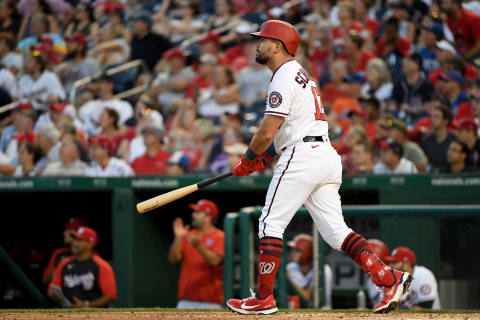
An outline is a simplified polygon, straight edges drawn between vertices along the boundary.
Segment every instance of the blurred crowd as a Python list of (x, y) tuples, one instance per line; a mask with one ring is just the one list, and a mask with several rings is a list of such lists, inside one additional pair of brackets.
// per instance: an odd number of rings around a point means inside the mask
[(480, 3), (476, 1), (446, 0), (307, 0), (303, 1), (263, 0), (19, 0), (0, 0), (0, 176), (83, 176), (182, 175), (192, 173), (220, 173), (230, 170), (247, 148), (248, 143), (262, 118), (271, 71), (255, 62), (256, 43), (249, 33), (257, 30), (264, 21), (271, 19), (285, 20), (296, 26), (302, 39), (296, 58), (319, 84), (323, 105), (327, 113), (331, 141), (342, 156), (345, 174), (372, 173), (378, 174), (465, 173), (479, 171), (480, 165), (479, 121), (480, 117)]

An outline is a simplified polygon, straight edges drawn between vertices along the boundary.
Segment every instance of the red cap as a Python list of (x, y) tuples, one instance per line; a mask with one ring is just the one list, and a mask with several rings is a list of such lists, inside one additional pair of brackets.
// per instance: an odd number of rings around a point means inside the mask
[(413, 265), (415, 265), (416, 259), (415, 253), (410, 249), (407, 247), (398, 247), (392, 251), (392, 255), (390, 256), (386, 256), (385, 258), (385, 262), (399, 262), (404, 261), (408, 262)]
[(29, 132), (19, 133), (14, 134), (12, 137), (14, 139), (16, 139), (20, 141), (25, 140), (25, 141), (34, 142), (35, 138), (35, 133), (32, 131)]
[(93, 144), (99, 145), (104, 148), (108, 150), (110, 154), (113, 154), (113, 141), (109, 138), (106, 136), (102, 134), (95, 136), (90, 139), (90, 142)]
[(96, 245), (98, 241), (98, 237), (96, 231), (91, 228), (84, 226), (82, 226), (78, 228), (78, 229), (73, 235), (74, 238), (86, 240), (93, 244), (94, 245)]
[(176, 47), (177, 48), (173, 48), (165, 52), (163, 56), (166, 59), (171, 59), (169, 58), (179, 57), (183, 59), (187, 58), (186, 57), (184, 53), (180, 48)]
[(298, 234), (293, 240), (288, 242), (288, 245), (302, 252), (302, 257), (301, 255), (300, 262), (303, 263), (308, 263), (312, 261), (313, 255), (313, 237), (307, 234)]
[(220, 36), (217, 34), (213, 32), (208, 32), (206, 36), (202, 39), (200, 41), (201, 44), (204, 44), (209, 42), (213, 42), (218, 45), (220, 44)]
[(81, 44), (84, 46), (86, 46), (87, 42), (85, 35), (79, 32), (71, 36), (70, 36), (65, 39), (69, 42), (76, 42)]
[(83, 219), (75, 217), (71, 217), (68, 221), (64, 223), (64, 225), (65, 229), (69, 229), (76, 230), (81, 227), (86, 225), (85, 221)]
[(45, 34), (41, 36), (41, 42), (46, 43), (50, 43), (48, 44), (53, 45), (53, 43), (54, 43), (52, 38), (48, 35)]
[(61, 112), (68, 106), (68, 103), (54, 103), (50, 105), (50, 108), (56, 111)]
[(476, 134), (478, 130), (478, 126), (474, 119), (470, 118), (461, 118), (459, 122), (458, 129), (467, 129), (471, 130)]
[(369, 243), (373, 250), (376, 255), (382, 260), (384, 260), (385, 257), (390, 255), (390, 251), (388, 247), (383, 241), (376, 239), (368, 239), (367, 242)]
[(33, 110), (33, 106), (27, 101), (21, 101), (17, 104), (17, 108), (23, 110)]
[(190, 204), (190, 208), (191, 208), (196, 211), (201, 211), (206, 213), (210, 216), (215, 219), (218, 218), (219, 212), (217, 205), (212, 201), (204, 199), (200, 199), (196, 204)]

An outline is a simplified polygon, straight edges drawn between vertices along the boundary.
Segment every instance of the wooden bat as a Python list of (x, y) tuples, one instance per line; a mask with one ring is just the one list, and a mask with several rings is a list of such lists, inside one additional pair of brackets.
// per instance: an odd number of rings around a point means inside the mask
[(216, 176), (212, 178), (204, 180), (196, 184), (194, 184), (174, 190), (139, 203), (136, 206), (138, 213), (143, 214), (149, 211), (174, 201), (209, 185), (233, 175), (232, 170), (230, 172)]

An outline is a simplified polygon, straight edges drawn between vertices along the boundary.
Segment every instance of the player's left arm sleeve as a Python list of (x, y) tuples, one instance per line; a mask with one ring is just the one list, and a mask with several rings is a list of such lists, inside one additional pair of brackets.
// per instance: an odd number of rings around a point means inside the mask
[(265, 114), (267, 114), (284, 117), (288, 117), (290, 111), (294, 96), (294, 85), (300, 85), (291, 81), (280, 81), (280, 79), (276, 79), (270, 84), (267, 98)]
[(107, 296), (115, 300), (117, 299), (117, 291), (115, 277), (113, 270), (107, 262), (102, 262), (104, 263), (99, 264), (99, 277), (98, 281), (102, 295)]
[(212, 247), (210, 248), (209, 249), (218, 255), (223, 259), (224, 255), (224, 242), (225, 236), (223, 232), (219, 232), (217, 236), (214, 239), (214, 243)]

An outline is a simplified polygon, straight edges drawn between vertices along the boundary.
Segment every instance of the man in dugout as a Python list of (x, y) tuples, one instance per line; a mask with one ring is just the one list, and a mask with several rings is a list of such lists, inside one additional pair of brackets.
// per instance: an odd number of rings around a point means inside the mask
[(107, 307), (117, 298), (117, 294), (116, 283), (114, 273), (109, 263), (95, 253), (95, 247), (98, 242), (98, 237), (96, 231), (88, 227), (81, 227), (72, 235), (74, 239), (71, 248), (73, 255), (63, 260), (56, 269), (55, 274), (50, 284), (48, 293), (51, 298), (63, 307), (74, 308)]
[(184, 224), (182, 219), (178, 216), (173, 222), (173, 231), (175, 237), (169, 251), (169, 262), (176, 263), (182, 261), (180, 276), (178, 284), (178, 299), (177, 308), (182, 309), (218, 309), (222, 308), (223, 300), (223, 271), (224, 241), (225, 235), (223, 231), (215, 227), (216, 220), (218, 219), (219, 213), (218, 207), (213, 201), (202, 199), (195, 204), (189, 206), (193, 209), (192, 216), (192, 222), (193, 230), (189, 230), (189, 226)]

